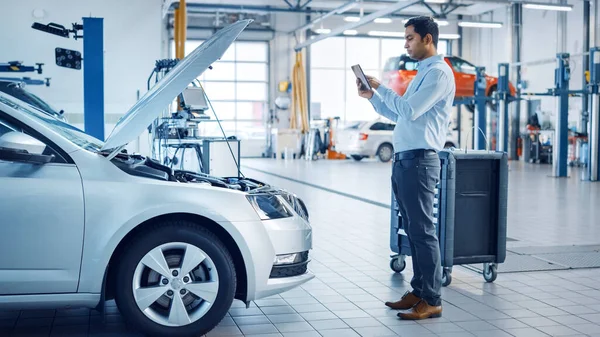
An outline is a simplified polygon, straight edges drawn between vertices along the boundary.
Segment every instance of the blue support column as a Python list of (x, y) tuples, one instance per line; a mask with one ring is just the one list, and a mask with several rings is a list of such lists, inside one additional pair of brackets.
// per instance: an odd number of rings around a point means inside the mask
[(557, 67), (555, 70), (555, 84), (556, 90), (555, 94), (558, 100), (556, 121), (555, 126), (555, 141), (553, 145), (553, 173), (555, 177), (567, 177), (568, 135), (568, 111), (569, 89), (570, 70), (569, 63), (569, 53), (559, 53), (557, 56)]
[(487, 148), (485, 133), (487, 129), (487, 123), (486, 99), (485, 90), (487, 85), (485, 77), (485, 67), (477, 67), (476, 69), (477, 75), (475, 83), (475, 96), (476, 110), (474, 114), (474, 125), (475, 127), (473, 131), (474, 135), (474, 149), (478, 150), (482, 150)]
[(104, 122), (104, 76), (103, 31), (103, 18), (83, 18), (83, 48), (84, 64), (83, 68), (84, 108), (84, 129), (86, 133), (101, 140), (105, 139)]
[(597, 47), (590, 49), (590, 80), (588, 86), (588, 92), (590, 112), (590, 119), (588, 137), (589, 152), (588, 161), (589, 179), (592, 181), (598, 181), (600, 178), (600, 116), (600, 47)]
[(498, 139), (497, 146), (497, 150), (501, 151), (508, 152), (508, 140), (509, 130), (508, 126), (509, 116), (508, 106), (509, 88), (509, 63), (503, 63), (499, 65), (499, 73), (497, 91), (498, 98), (497, 103), (498, 118), (497, 129)]

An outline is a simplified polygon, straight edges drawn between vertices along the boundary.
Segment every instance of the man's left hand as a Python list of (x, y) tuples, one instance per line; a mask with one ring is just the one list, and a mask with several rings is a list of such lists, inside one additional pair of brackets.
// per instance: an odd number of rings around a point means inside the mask
[(366, 75), (365, 75), (371, 86), (374, 90), (377, 90), (380, 85), (381, 84), (379, 80), (372, 76)]

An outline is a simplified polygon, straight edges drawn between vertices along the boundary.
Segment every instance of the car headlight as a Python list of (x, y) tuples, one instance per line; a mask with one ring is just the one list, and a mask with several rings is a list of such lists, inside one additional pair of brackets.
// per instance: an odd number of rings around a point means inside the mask
[(285, 199), (292, 207), (297, 214), (301, 217), (307, 221), (309, 221), (309, 217), (307, 208), (303, 201), (299, 198), (294, 195), (289, 193), (286, 193), (282, 195)]
[(278, 195), (264, 194), (257, 194), (255, 195), (248, 195), (247, 197), (249, 201), (261, 219), (262, 220), (268, 220), (285, 218), (293, 216)]

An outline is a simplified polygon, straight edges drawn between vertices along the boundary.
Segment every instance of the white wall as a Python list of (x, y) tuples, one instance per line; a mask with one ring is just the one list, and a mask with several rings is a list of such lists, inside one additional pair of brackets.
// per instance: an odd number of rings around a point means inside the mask
[[(57, 108), (65, 110), (69, 119), (75, 125), (83, 129), (83, 70), (77, 71), (56, 66), (54, 60), (54, 47), (60, 47), (77, 50), (83, 52), (83, 41), (58, 37), (30, 28), (33, 22), (47, 23), (54, 22), (65, 26), (70, 29), (73, 22), (82, 23), (82, 17), (87, 16), (104, 18), (104, 81), (106, 134), (109, 134), (118, 118), (123, 114), (135, 103), (137, 91), (142, 95), (146, 92), (146, 81), (152, 70), (156, 59), (162, 58), (163, 28), (161, 13), (162, 0), (25, 0), (3, 7), (0, 13), (0, 39), (2, 46), (0, 50), (0, 63), (12, 60), (19, 60), (28, 65), (38, 62), (45, 63), (42, 75), (27, 73), (19, 74), (35, 78), (52, 77), (50, 87), (31, 86), (27, 88)], [(32, 12), (41, 9), (46, 13), (42, 18), (35, 18)], [(17, 77), (6, 73), (0, 73), (0, 76)], [(136, 148), (135, 142), (131, 147)]]
[[(527, 92), (545, 92), (550, 88), (554, 88), (554, 70), (556, 66), (555, 57), (558, 52), (566, 52), (571, 54), (571, 74), (570, 89), (575, 90), (582, 89), (582, 57), (575, 55), (583, 53), (583, 1), (569, 1), (573, 6), (573, 10), (567, 13), (566, 40), (566, 50), (561, 50), (559, 38), (560, 34), (558, 22), (557, 12), (528, 9), (523, 8), (522, 49), (522, 63), (533, 62), (548, 60), (544, 64), (532, 65), (526, 65), (522, 67), (522, 79), (528, 82)], [(498, 63), (511, 61), (512, 45), (510, 30), (511, 14), (508, 7), (474, 18), (484, 21), (495, 21), (504, 23), (503, 29), (464, 28), (464, 56), (478, 65), (485, 66), (488, 73), (496, 75), (498, 71)], [(569, 119), (570, 125), (578, 126), (581, 110), (581, 98), (570, 98)], [(556, 99), (549, 97), (535, 97), (542, 100), (542, 110), (548, 113), (548, 117), (553, 118), (556, 111)]]

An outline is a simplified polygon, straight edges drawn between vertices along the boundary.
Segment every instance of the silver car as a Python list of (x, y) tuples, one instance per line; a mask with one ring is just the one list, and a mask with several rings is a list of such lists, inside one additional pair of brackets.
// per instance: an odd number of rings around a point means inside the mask
[(307, 271), (308, 255), (312, 247), (312, 231), (304, 203), (294, 195), (250, 178), (221, 178), (170, 169), (146, 157), (128, 154), (121, 150), (129, 141), (136, 138), (189, 83), (220, 57), (249, 22), (240, 21), (221, 30), (181, 61), (124, 116), (105, 143), (13, 97), (0, 92), (0, 309), (59, 308), (89, 307), (102, 310), (106, 301), (114, 298), (125, 320), (146, 334), (161, 336), (201, 336), (214, 328), (226, 314), (234, 298), (248, 302), (295, 288), (315, 277)]
[[(370, 157), (376, 157), (383, 162), (387, 162), (391, 160), (394, 154), (393, 145), (393, 131), (396, 124), (384, 118), (378, 118), (374, 120), (363, 122), (354, 122), (349, 124), (338, 134), (336, 144), (336, 150), (351, 157), (357, 161)], [(445, 148), (456, 147), (457, 143), (453, 138), (452, 132), (449, 129)]]

